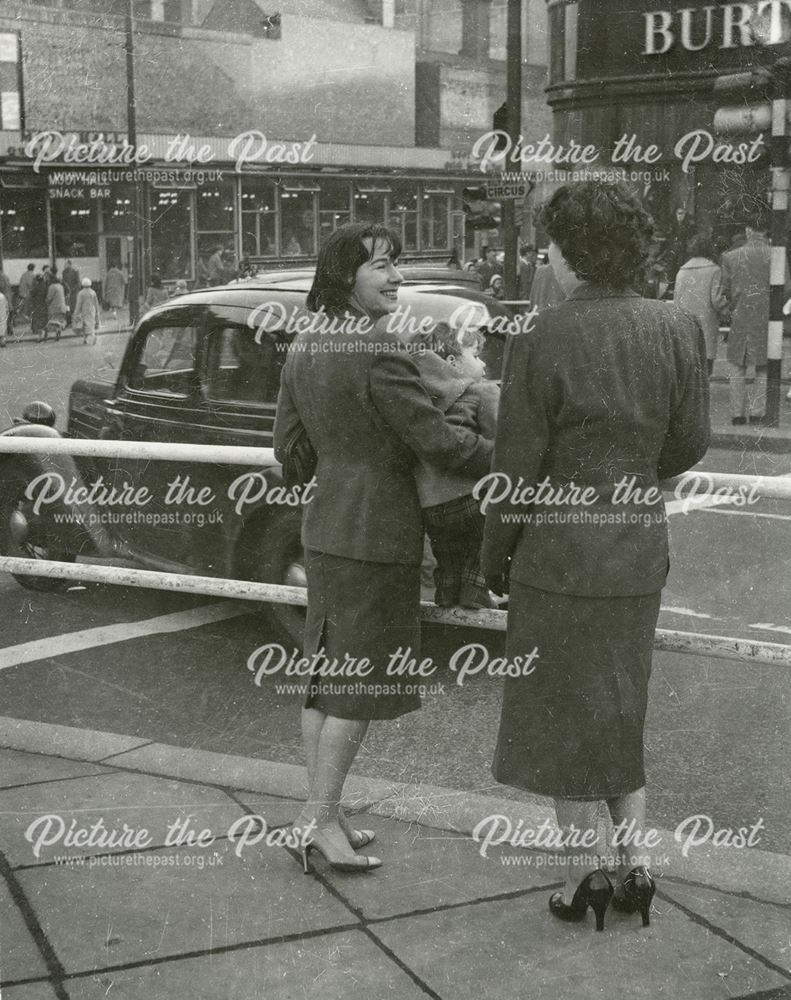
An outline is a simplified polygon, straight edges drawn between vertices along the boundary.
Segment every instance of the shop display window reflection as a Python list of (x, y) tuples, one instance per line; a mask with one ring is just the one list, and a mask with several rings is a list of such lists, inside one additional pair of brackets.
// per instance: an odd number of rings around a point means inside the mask
[(296, 256), (315, 255), (316, 251), (315, 218), (315, 193), (319, 188), (282, 184), (280, 194), (281, 216), (281, 256), (287, 257)]
[(417, 248), (417, 213), (418, 193), (417, 184), (406, 181), (400, 181), (392, 183), (392, 193), (389, 197), (389, 218), (388, 225), (400, 235), (403, 250), (413, 250)]
[(320, 183), (321, 188), (319, 196), (319, 215), (320, 237), (322, 241), (339, 227), (348, 224), (351, 220), (351, 186), (349, 181), (323, 178)]
[(98, 256), (98, 241), (97, 232), (98, 218), (97, 201), (84, 199), (64, 199), (50, 202), (55, 257), (79, 258)]
[(422, 203), (422, 220), (421, 227), (422, 249), (448, 249), (450, 244), (449, 235), (449, 223), (451, 199), (454, 192), (447, 190), (433, 190), (426, 187), (423, 192)]
[(131, 185), (113, 185), (110, 197), (102, 199), (102, 232), (107, 233), (117, 233), (134, 234), (134, 217), (133, 208), (134, 192)]
[(389, 185), (378, 185), (374, 183), (361, 183), (355, 186), (354, 203), (355, 220), (381, 224), (387, 222), (386, 198), (391, 192)]
[(242, 181), (241, 195), (242, 217), (242, 251), (244, 256), (276, 256), (277, 195), (275, 182), (271, 178), (257, 177), (244, 177)]
[(0, 204), (0, 231), (2, 235), (3, 254), (5, 258), (49, 258), (46, 218), (46, 192), (42, 190), (23, 190), (3, 189)]
[(150, 220), (151, 262), (151, 271), (166, 280), (191, 277), (192, 217), (191, 190), (175, 189), (157, 189), (151, 192)]

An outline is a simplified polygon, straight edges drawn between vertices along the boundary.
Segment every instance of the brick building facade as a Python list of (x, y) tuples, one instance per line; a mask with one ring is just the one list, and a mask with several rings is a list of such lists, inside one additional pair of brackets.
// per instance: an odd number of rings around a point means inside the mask
[[(139, 199), (146, 278), (156, 270), (167, 280), (199, 280), (202, 259), (218, 245), (275, 263), (311, 260), (323, 235), (352, 218), (375, 218), (399, 229), (408, 254), (443, 257), (460, 244), (462, 187), (477, 168), (467, 157), (474, 138), (491, 127), (491, 114), (505, 97), (504, 22), (489, 0), (464, 0), (464, 29), (457, 40), (438, 34), (429, 0), (286, 0), (275, 7), (266, 0), (133, 0), (137, 149), (150, 152), (133, 178), (131, 163), (118, 163), (127, 138), (127, 82), (124, 22), (117, 0), (6, 0), (0, 8), (0, 86), (4, 87), (0, 133), (0, 247), (5, 271), (15, 283), (27, 264), (72, 257), (83, 273), (98, 280), (112, 263), (128, 267), (135, 193)], [(524, 99), (531, 127), (545, 134), (544, 67), (527, 61)], [(469, 40), (484, 16), (488, 25), (486, 48)], [(248, 133), (248, 163), (237, 163), (242, 133)], [(534, 40), (527, 59), (540, 59), (540, 34), (525, 33)], [(203, 163), (193, 158), (203, 148)]]

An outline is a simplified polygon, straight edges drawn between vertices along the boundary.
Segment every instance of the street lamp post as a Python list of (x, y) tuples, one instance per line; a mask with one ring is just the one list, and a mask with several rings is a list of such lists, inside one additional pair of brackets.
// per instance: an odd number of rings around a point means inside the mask
[[(132, 249), (128, 292), (130, 324), (134, 325), (138, 319), (140, 297), (142, 293), (142, 256), (140, 214), (142, 207), (142, 200), (139, 188), (139, 182), (136, 177), (132, 189), (131, 210), (133, 222)], [(134, 39), (133, 0), (125, 0), (124, 16), (125, 20), (126, 87), (127, 95), (127, 141), (132, 150), (137, 150), (136, 105), (134, 70)]]
[[(507, 128), (512, 150), (517, 150), (520, 144), (521, 130), (521, 63), (522, 59), (521, 44), (521, 0), (508, 0), (507, 13), (507, 73), (506, 80)], [(504, 273), (505, 295), (507, 299), (516, 299), (518, 295), (519, 255), (519, 233), (516, 221), (516, 202), (512, 197), (503, 202), (504, 250)]]

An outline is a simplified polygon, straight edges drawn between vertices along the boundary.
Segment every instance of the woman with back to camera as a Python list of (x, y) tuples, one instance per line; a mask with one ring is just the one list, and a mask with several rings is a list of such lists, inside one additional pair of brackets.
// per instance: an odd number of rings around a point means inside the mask
[(531, 674), (506, 680), (494, 772), (498, 781), (553, 798), (565, 850), (563, 891), (550, 897), (550, 911), (561, 920), (580, 921), (592, 905), (601, 931), (607, 904), (626, 913), (640, 912), (646, 926), (655, 885), (634, 836), (617, 847), (619, 866), (615, 890), (590, 848), (578, 847), (571, 830), (595, 831), (599, 802), (605, 800), (617, 830), (645, 829), (643, 734), (654, 633), (669, 563), (666, 516), (658, 482), (687, 470), (703, 457), (709, 442), (708, 391), (703, 334), (696, 319), (668, 303), (640, 298), (632, 289), (640, 282), (653, 231), (651, 220), (624, 185), (594, 181), (559, 188), (542, 211), (542, 223), (551, 240), (550, 261), (567, 300), (539, 314), (531, 331), (513, 338), (504, 376), (492, 476), (544, 490), (522, 496), (533, 501), (520, 525), (507, 516), (519, 508), (492, 492), (487, 512), (482, 563), (491, 588), (502, 593), (510, 576), (507, 658), (539, 647)]
[(423, 529), (415, 476), (416, 458), (478, 477), (489, 471), (491, 442), (462, 427), (452, 427), (432, 403), (406, 345), (375, 321), (395, 311), (401, 276), (394, 265), (401, 248), (397, 235), (381, 225), (359, 223), (340, 227), (322, 247), (307, 306), (318, 315), (311, 329), (298, 333), (283, 370), (274, 431), (276, 456), (283, 462), (293, 437), (303, 427), (317, 455), (316, 486), (311, 502), (304, 507), (302, 533), (309, 591), (304, 653), (309, 658), (321, 651), (328, 660), (367, 662), (365, 678), (312, 676), (301, 720), (309, 785), (306, 803), (294, 825), (298, 830), (316, 829), (302, 853), (306, 872), (309, 852), (316, 849), (335, 868), (352, 872), (380, 866), (379, 859), (354, 854), (374, 837), (370, 831), (353, 831), (341, 807), (343, 784), (371, 719), (394, 719), (421, 706), (418, 693), (376, 694), (376, 685), (394, 686), (385, 668), (399, 648), (418, 656), (420, 637), (420, 569), (423, 551)]

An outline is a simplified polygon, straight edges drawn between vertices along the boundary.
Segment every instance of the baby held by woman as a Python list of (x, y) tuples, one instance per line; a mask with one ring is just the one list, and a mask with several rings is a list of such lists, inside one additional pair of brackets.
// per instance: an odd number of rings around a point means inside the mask
[[(459, 473), (430, 466), (421, 460), (415, 473), (425, 527), (437, 565), (434, 572), (435, 604), (445, 607), (489, 608), (492, 602), (480, 568), (480, 552), (483, 535), (484, 518), (473, 495), (476, 480)], [(496, 383), (484, 378), (485, 364), (478, 354), (485, 340), (479, 331), (469, 329), (455, 330), (440, 322), (425, 339), (422, 352), (416, 352), (413, 358), (419, 369), (422, 381), (434, 403), (445, 415), (449, 422), (461, 425), (488, 439), (494, 439), (500, 390)]]

